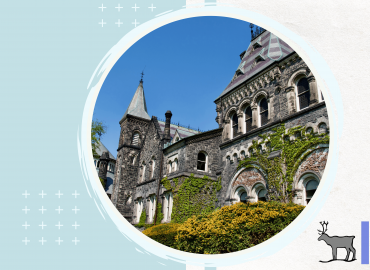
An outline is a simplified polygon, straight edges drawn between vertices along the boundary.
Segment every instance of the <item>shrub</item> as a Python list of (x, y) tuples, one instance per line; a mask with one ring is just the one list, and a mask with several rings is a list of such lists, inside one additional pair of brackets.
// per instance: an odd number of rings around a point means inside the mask
[(190, 218), (178, 227), (178, 233), (176, 237), (176, 248), (183, 251), (195, 253), (208, 254), (216, 254), (233, 252), (252, 247), (270, 238), (282, 230), (294, 220), (301, 212), (305, 207), (293, 204), (287, 204), (276, 202), (258, 202), (256, 203), (238, 203), (231, 206), (226, 206), (209, 214), (194, 216)]
[(104, 179), (99, 177), (101, 183), (103, 187), (104, 190), (105, 188), (105, 183)]
[(162, 204), (160, 203), (159, 202), (156, 209), (157, 213), (156, 225), (161, 224), (162, 219), (163, 221), (164, 216), (162, 212)]
[(145, 224), (146, 220), (146, 211), (147, 210), (143, 209), (141, 214), (140, 216), (139, 223), (138, 223), (134, 226), (139, 227), (143, 227), (147, 224)]
[(156, 225), (149, 228), (143, 231), (143, 233), (147, 236), (160, 243), (169, 247), (175, 248), (175, 239), (177, 234), (177, 230), (180, 225), (181, 224), (171, 223)]

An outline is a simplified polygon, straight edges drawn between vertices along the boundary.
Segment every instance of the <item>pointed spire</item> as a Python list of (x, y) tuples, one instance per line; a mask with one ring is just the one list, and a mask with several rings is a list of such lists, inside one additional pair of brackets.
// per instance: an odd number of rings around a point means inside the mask
[(144, 92), (143, 86), (143, 82), (142, 77), (139, 84), (139, 85), (131, 101), (129, 106), (126, 111), (123, 117), (124, 118), (125, 118), (127, 114), (150, 120), (151, 119), (148, 114), (147, 109)]

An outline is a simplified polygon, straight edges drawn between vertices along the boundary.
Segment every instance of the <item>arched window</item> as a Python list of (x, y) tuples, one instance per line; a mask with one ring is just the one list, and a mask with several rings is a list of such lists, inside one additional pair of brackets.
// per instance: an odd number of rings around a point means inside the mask
[(156, 200), (156, 196), (155, 195), (151, 195), (149, 198), (149, 222), (153, 222), (153, 220), (155, 213)]
[(232, 133), (234, 139), (237, 135), (238, 129), (238, 117), (236, 113), (234, 113), (232, 117)]
[(247, 132), (251, 131), (252, 127), (252, 111), (250, 106), (248, 106), (245, 111), (245, 120), (246, 132)]
[(242, 193), (241, 191), (240, 198), (240, 202), (246, 203), (247, 201), (247, 194), (244, 190)]
[(267, 199), (266, 201), (266, 196), (267, 192), (266, 189), (261, 189), (258, 193), (258, 201), (265, 201), (266, 203)]
[(140, 217), (142, 212), (143, 206), (143, 202), (142, 198), (139, 198), (137, 201), (137, 211), (136, 215), (137, 221), (138, 222), (140, 221)]
[(171, 221), (171, 217), (172, 209), (173, 199), (172, 192), (169, 192), (165, 194), (165, 206), (164, 221)]
[(263, 98), (259, 103), (259, 108), (260, 122), (260, 126), (263, 126), (267, 124), (268, 122), (268, 104), (266, 98)]
[(131, 144), (135, 146), (138, 146), (139, 142), (140, 133), (136, 131), (133, 135)]
[(246, 156), (245, 155), (245, 151), (243, 150), (242, 152), (241, 150), (240, 157), (243, 161), (244, 160)]
[(168, 166), (168, 173), (171, 173), (172, 171), (172, 161), (169, 161)]
[(197, 166), (197, 170), (203, 171), (207, 171), (207, 157), (206, 153), (202, 152), (199, 152), (198, 155)]
[(152, 160), (151, 169), (150, 175), (150, 179), (154, 178), (155, 166), (155, 159), (153, 156)]
[(299, 107), (299, 110), (301, 110), (309, 106), (310, 100), (310, 95), (309, 84), (307, 78), (303, 78), (299, 80), (297, 84), (297, 91)]
[(172, 164), (172, 171), (177, 171), (178, 163), (177, 157)]
[(306, 203), (308, 204), (312, 198), (317, 188), (319, 183), (315, 180), (309, 180), (306, 185), (305, 187), (306, 193)]
[(235, 152), (233, 156), (233, 160), (236, 164), (238, 162), (238, 158), (236, 153)]
[(319, 126), (319, 132), (320, 134), (328, 132), (327, 131), (327, 127), (325, 123), (321, 123)]
[(141, 167), (140, 173), (141, 173), (139, 177), (140, 182), (143, 182), (145, 178), (145, 173), (146, 165), (144, 161)]

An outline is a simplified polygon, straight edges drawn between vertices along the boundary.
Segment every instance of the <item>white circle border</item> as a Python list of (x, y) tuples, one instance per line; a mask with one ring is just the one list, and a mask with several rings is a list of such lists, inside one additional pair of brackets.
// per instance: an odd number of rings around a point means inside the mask
[[(109, 217), (125, 237), (132, 242), (132, 248), (136, 248), (138, 252), (144, 251), (164, 259), (168, 259), (187, 264), (208, 267), (218, 267), (239, 264), (271, 255), (287, 245), (302, 233), (323, 206), (334, 182), (338, 163), (338, 142), (342, 129), (342, 102), (338, 85), (330, 69), (320, 54), (306, 43), (302, 38), (275, 21), (263, 15), (251, 11), (222, 6), (208, 6), (200, 8), (182, 9), (153, 19), (135, 28), (124, 36), (118, 43), (111, 48), (101, 61), (95, 70), (87, 86), (89, 93), (84, 107), (81, 126), (77, 133), (77, 145), (81, 169), (87, 192), (94, 201), (103, 218)], [(232, 18), (253, 23), (262, 27), (275, 34), (291, 46), (307, 64), (313, 72), (320, 87), (324, 94), (330, 121), (330, 137), (329, 156), (323, 177), (315, 197), (300, 215), (283, 231), (266, 241), (252, 248), (232, 253), (216, 255), (207, 255), (188, 253), (173, 249), (160, 244), (142, 234), (128, 222), (118, 211), (105, 194), (95, 170), (91, 153), (91, 122), (97, 97), (103, 83), (113, 66), (128, 48), (145, 35), (166, 24), (180, 20), (199, 16), (216, 16)]]

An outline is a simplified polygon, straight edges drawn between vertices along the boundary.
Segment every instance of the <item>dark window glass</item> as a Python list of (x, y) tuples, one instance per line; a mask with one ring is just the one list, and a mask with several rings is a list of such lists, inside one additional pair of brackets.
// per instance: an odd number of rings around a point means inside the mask
[(246, 203), (247, 201), (247, 194), (248, 193), (244, 192), (240, 195), (240, 200), (241, 202)]
[(265, 198), (267, 191), (264, 189), (263, 189), (259, 191), (258, 196), (258, 201), (265, 201), (266, 203), (266, 196)]
[(300, 109), (303, 109), (309, 106), (310, 100), (310, 95), (309, 86), (308, 82), (306, 78), (300, 79), (297, 85), (298, 94), (299, 104)]
[(260, 112), (261, 122), (261, 126), (262, 126), (268, 123), (268, 106), (267, 101), (265, 98), (261, 100), (260, 105)]
[(238, 130), (238, 118), (236, 113), (235, 113), (232, 118), (232, 123), (233, 133), (233, 137), (236, 137)]
[(306, 201), (308, 205), (309, 202), (312, 198), (318, 186), (318, 182), (314, 180), (311, 180), (307, 183), (306, 188)]
[(205, 171), (206, 159), (206, 155), (203, 153), (199, 153), (198, 156), (197, 169), (200, 170)]
[(247, 132), (251, 131), (252, 127), (252, 112), (251, 107), (248, 107), (245, 111), (245, 116), (246, 128), (246, 132)]

